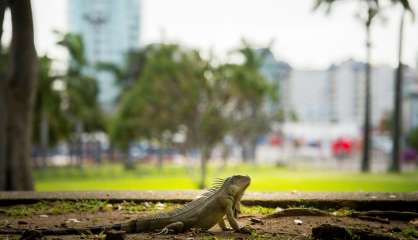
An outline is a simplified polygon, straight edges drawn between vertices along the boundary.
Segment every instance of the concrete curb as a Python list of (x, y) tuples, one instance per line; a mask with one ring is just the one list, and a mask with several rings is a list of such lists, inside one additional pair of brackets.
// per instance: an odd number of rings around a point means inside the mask
[[(249, 192), (245, 194), (242, 202), (246, 205), (258, 205), (266, 207), (280, 207), (285, 208), (295, 206), (315, 207), (321, 209), (338, 209), (344, 207), (357, 210), (386, 210), (409, 211), (418, 212), (418, 192), (406, 193), (357, 192)], [(163, 202), (184, 203), (190, 201), (203, 192), (196, 190), (179, 190), (177, 191), (97, 191), (63, 192), (27, 192), (23, 191), (9, 192), (0, 192), (0, 205), (9, 205), (34, 203), (40, 201), (71, 200), (85, 200), (89, 199), (104, 200), (111, 202), (133, 201), (136, 202)]]

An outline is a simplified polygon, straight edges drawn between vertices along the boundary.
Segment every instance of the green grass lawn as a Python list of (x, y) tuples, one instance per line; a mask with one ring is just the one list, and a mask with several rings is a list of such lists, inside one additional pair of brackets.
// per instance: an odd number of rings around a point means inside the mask
[[(211, 166), (209, 170), (208, 183), (212, 179), (218, 177), (224, 177), (239, 173), (248, 175), (252, 177), (252, 181), (249, 191), (289, 191), (293, 190), (302, 191), (392, 191), (400, 192), (418, 191), (418, 171), (399, 174), (376, 173), (366, 174), (339, 171), (299, 170), (271, 166), (245, 165), (241, 164), (222, 168)], [(124, 171), (121, 165), (106, 165), (100, 166), (87, 166), (82, 169), (72, 167), (54, 168), (35, 171), (36, 185), (36, 191), (64, 191), (87, 190), (147, 190), (152, 189), (156, 190), (181, 189), (196, 189), (199, 176), (199, 169), (180, 166), (167, 165), (161, 171), (152, 165), (138, 165), (135, 171)]]

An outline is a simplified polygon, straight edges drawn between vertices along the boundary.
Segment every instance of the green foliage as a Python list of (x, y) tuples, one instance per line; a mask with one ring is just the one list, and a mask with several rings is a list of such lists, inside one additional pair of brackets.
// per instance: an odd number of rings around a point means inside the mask
[(69, 136), (69, 122), (62, 108), (62, 93), (54, 88), (54, 83), (56, 83), (58, 77), (53, 73), (51, 68), (52, 60), (46, 56), (44, 56), (39, 58), (38, 84), (36, 93), (35, 102), (33, 122), (33, 142), (40, 145), (41, 123), (43, 121), (47, 121), (48, 125), (49, 141), (48, 145), (52, 146), (56, 144), (59, 140), (64, 139)]
[(417, 150), (418, 150), (418, 127), (413, 129), (409, 132), (409, 133), (407, 137), (407, 139), (408, 145)]
[(418, 230), (414, 227), (405, 227), (407, 228), (403, 228), (401, 234), (404, 240), (405, 239), (410, 240), (417, 239), (418, 237)]
[[(256, 53), (250, 45), (244, 42), (242, 47), (234, 52), (244, 60), (239, 64), (226, 63), (216, 65), (212, 63), (214, 59), (203, 59), (198, 51), (181, 47), (175, 44), (152, 44), (139, 51), (130, 53), (124, 67), (119, 67), (109, 64), (101, 64), (99, 68), (113, 73), (125, 89), (119, 99), (118, 109), (109, 126), (111, 139), (114, 145), (121, 149), (126, 150), (131, 142), (139, 140), (145, 140), (164, 146), (171, 146), (180, 144), (183, 149), (198, 149), (209, 154), (212, 148), (223, 140), (227, 134), (231, 134), (242, 139), (249, 139), (254, 140), (258, 135), (267, 131), (273, 118), (265, 113), (263, 109), (267, 101), (277, 99), (277, 88), (268, 83), (260, 72), (263, 56)], [(179, 143), (174, 141), (174, 136), (180, 132), (185, 135), (185, 142)]]
[(145, 211), (150, 212), (167, 211), (179, 206), (178, 204), (168, 203), (155, 203), (145, 202), (139, 203), (123, 201), (124, 202), (111, 204), (106, 201), (98, 200), (78, 200), (74, 201), (66, 200), (58, 201), (43, 201), (33, 204), (16, 205), (7, 207), (0, 207), (0, 211), (8, 216), (15, 217), (30, 217), (36, 215), (57, 215), (82, 212), (87, 213), (96, 213), (99, 211), (121, 211), (131, 213), (143, 212)]
[(82, 124), (85, 131), (104, 130), (104, 117), (102, 114), (98, 101), (98, 97), (99, 89), (97, 84), (97, 80), (86, 73), (89, 71), (89, 64), (86, 60), (85, 55), (85, 49), (82, 37), (78, 34), (72, 33), (58, 33), (61, 40), (57, 43), (67, 49), (70, 55), (71, 60), (65, 76), (63, 76), (61, 80), (65, 83), (64, 102), (64, 108), (67, 116), (75, 127), (76, 124)]
[(276, 210), (274, 208), (270, 208), (259, 206), (247, 206), (241, 205), (241, 209), (242, 213), (247, 214), (258, 214), (267, 215), (272, 213)]
[(121, 96), (117, 113), (111, 125), (111, 138), (115, 145), (126, 149), (131, 141), (144, 139), (157, 142), (161, 145), (168, 145), (173, 144), (173, 135), (182, 128), (186, 127), (188, 131), (189, 143), (196, 143), (196, 147), (206, 144), (213, 145), (223, 136), (224, 124), (219, 96), (221, 92), (216, 88), (218, 80), (205, 77), (205, 72), (210, 71), (207, 61), (201, 58), (197, 51), (186, 49), (174, 44), (155, 44), (147, 47), (142, 51), (138, 51), (136, 59), (140, 59), (143, 66), (141, 73), (130, 89)]
[(54, 202), (43, 201), (33, 204), (29, 204), (19, 205), (8, 207), (4, 207), (0, 208), (0, 210), (4, 212), (9, 216), (16, 217), (20, 217), (38, 215), (56, 215), (68, 213), (81, 212), (89, 212), (93, 213), (103, 209), (108, 204), (104, 201), (94, 200), (80, 200), (78, 201), (52, 201)]
[(83, 40), (81, 36), (81, 35), (74, 33), (66, 33), (64, 34), (59, 32), (55, 32), (62, 38), (58, 42), (58, 44), (66, 48), (68, 51), (71, 57), (70, 69), (74, 71), (77, 71), (83, 68), (87, 65), (87, 62), (85, 56), (85, 48)]

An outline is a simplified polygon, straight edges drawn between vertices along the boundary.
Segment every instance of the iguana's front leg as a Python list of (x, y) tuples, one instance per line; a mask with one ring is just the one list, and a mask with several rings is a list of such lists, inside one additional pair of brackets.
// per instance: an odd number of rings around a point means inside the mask
[(230, 205), (228, 202), (227, 206), (226, 213), (228, 221), (231, 227), (236, 231), (242, 233), (251, 234), (251, 230), (245, 227), (240, 227), (238, 222), (234, 215), (235, 215), (235, 212), (233, 207), (233, 203), (231, 200)]
[(228, 231), (233, 229), (227, 227), (223, 218), (221, 218), (218, 222), (218, 224), (223, 231)]
[(238, 201), (239, 202), (235, 202), (234, 211), (234, 217), (237, 218), (238, 218), (238, 215), (241, 214), (240, 202)]

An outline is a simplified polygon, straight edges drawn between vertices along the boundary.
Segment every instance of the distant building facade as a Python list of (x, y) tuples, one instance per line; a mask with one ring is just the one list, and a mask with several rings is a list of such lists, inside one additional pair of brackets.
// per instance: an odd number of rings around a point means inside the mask
[[(331, 122), (352, 124), (353, 123), (360, 127), (363, 125), (364, 115), (365, 95), (365, 64), (354, 60), (348, 60), (338, 65), (333, 65), (326, 70), (294, 70), (290, 77), (291, 93), (291, 105), (301, 121), (310, 122)], [(371, 76), (371, 122), (373, 126), (378, 126), (380, 122), (392, 112), (393, 108), (395, 69), (388, 66), (373, 66)], [(405, 92), (410, 85), (415, 83), (417, 78), (415, 70), (410, 68), (405, 68), (404, 79)]]
[(261, 67), (261, 72), (266, 79), (271, 83), (275, 84), (277, 87), (277, 91), (279, 99), (278, 104), (280, 106), (272, 106), (273, 103), (269, 103), (268, 109), (272, 111), (274, 109), (281, 109), (284, 111), (288, 111), (287, 106), (289, 102), (290, 95), (289, 84), (289, 79), (292, 69), (289, 64), (283, 61), (277, 60), (273, 53), (272, 53), (270, 49), (265, 48), (261, 48), (256, 50), (257, 53), (264, 55), (263, 61)]
[(329, 103), (327, 93), (327, 72), (322, 70), (293, 70), (290, 76), (289, 83), (290, 97), (289, 106), (296, 115), (299, 121), (306, 122), (327, 122), (329, 119)]
[(405, 132), (407, 132), (411, 130), (411, 129), (418, 128), (418, 82), (414, 83), (416, 84), (410, 84), (406, 90), (406, 92), (404, 98), (404, 110), (405, 118), (403, 119), (405, 124), (404, 123), (404, 128)]
[[(140, 0), (68, 0), (69, 8), (69, 31), (81, 34), (84, 41), (87, 61), (92, 65), (99, 62), (111, 62), (117, 64), (123, 64), (124, 58), (124, 54), (130, 50), (139, 48), (140, 44), (139, 38), (140, 36)], [(99, 100), (105, 105), (111, 104), (115, 98), (118, 92), (114, 79), (110, 74), (98, 72), (91, 68), (91, 73), (98, 78), (100, 91)]]

